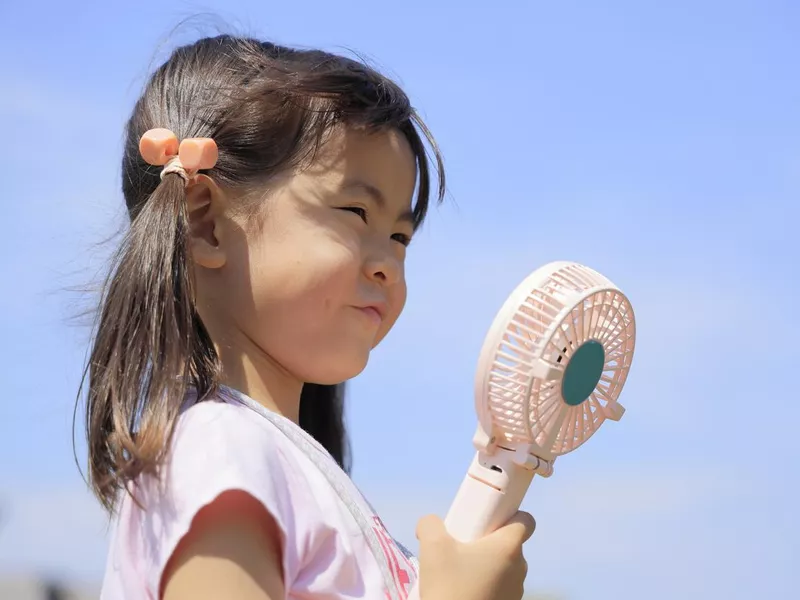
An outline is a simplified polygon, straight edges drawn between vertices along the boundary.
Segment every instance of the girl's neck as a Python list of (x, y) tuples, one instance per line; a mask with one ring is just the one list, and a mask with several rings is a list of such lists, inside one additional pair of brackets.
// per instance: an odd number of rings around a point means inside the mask
[(299, 404), (303, 383), (289, 373), (247, 339), (241, 343), (217, 345), (217, 352), (222, 364), (222, 372), (221, 383), (242, 392), (268, 409), (298, 423), (299, 419)]

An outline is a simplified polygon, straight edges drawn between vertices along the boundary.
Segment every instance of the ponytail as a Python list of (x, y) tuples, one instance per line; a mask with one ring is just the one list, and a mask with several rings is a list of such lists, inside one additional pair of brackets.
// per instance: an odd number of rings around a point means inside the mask
[(194, 307), (192, 279), (187, 263), (188, 216), (186, 211), (184, 181), (176, 174), (166, 175), (150, 197), (131, 218), (131, 226), (113, 261), (101, 303), (95, 338), (87, 367), (88, 382), (86, 424), (88, 442), (90, 484), (103, 505), (110, 510), (125, 482), (145, 472), (153, 472), (161, 459), (188, 388), (195, 387), (201, 398), (212, 391), (218, 379), (219, 363), (213, 344)]

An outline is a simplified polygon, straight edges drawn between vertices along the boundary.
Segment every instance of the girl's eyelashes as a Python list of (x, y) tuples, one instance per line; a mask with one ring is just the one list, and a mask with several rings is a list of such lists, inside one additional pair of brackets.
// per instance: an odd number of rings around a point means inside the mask
[(368, 221), (368, 214), (366, 209), (362, 207), (356, 206), (351, 206), (347, 207), (343, 207), (340, 209), (351, 212), (358, 215), (366, 224)]
[(411, 242), (412, 237), (405, 234), (399, 233), (395, 233), (397, 234), (393, 234), (392, 239), (398, 242), (407, 248)]
[[(356, 206), (346, 206), (339, 209), (350, 212), (359, 216), (364, 223), (368, 224), (368, 212), (364, 207)], [(411, 243), (411, 236), (401, 233), (396, 233), (391, 236), (391, 238), (406, 247)]]

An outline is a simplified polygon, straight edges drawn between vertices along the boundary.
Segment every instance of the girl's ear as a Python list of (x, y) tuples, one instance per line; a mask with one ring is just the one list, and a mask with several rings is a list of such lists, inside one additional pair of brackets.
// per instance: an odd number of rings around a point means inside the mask
[(187, 210), (190, 230), (189, 235), (189, 255), (196, 265), (208, 269), (218, 269), (225, 265), (227, 258), (223, 243), (221, 222), (225, 200), (225, 195), (216, 183), (209, 176), (200, 174), (195, 176), (186, 191)]

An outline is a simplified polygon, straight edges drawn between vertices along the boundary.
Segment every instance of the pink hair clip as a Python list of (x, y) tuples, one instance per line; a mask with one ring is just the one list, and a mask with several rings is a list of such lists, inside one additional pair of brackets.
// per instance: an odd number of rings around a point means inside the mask
[(156, 166), (165, 166), (160, 175), (162, 179), (167, 173), (176, 173), (188, 184), (198, 171), (214, 168), (218, 158), (218, 147), (212, 138), (187, 138), (179, 143), (174, 133), (168, 129), (162, 128), (154, 128), (144, 133), (139, 144), (139, 150), (142, 157), (147, 163)]

